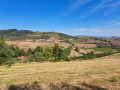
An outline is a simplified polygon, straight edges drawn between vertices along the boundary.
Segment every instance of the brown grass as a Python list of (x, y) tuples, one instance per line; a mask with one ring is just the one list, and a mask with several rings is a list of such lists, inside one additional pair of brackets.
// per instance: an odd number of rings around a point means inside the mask
[[(1, 66), (0, 69), (0, 88), (3, 90), (9, 86), (13, 84), (17, 85), (21, 84), (25, 84), (27, 83), (31, 84), (36, 81), (40, 82), (41, 84), (41, 88), (46, 89), (44, 90), (49, 90), (50, 88), (49, 86), (51, 83), (56, 85), (58, 83), (65, 82), (75, 86), (78, 87), (89, 90), (93, 90), (88, 87), (90, 85), (97, 87), (105, 88), (113, 90), (119, 90), (120, 88), (120, 54), (116, 54), (114, 55), (113, 55), (97, 59), (93, 60), (83, 61), (62, 62), (50, 63), (32, 63), (20, 64), (16, 64), (9, 68), (6, 66)], [(118, 80), (118, 82), (112, 82), (110, 81), (113, 76), (117, 76), (116, 77)], [(95, 88), (94, 90), (96, 90)]]
[[(53, 39), (52, 38), (53, 42), (39, 41), (34, 41), (36, 42), (30, 41), (16, 41), (18, 40), (14, 41), (4, 41), (9, 45), (14, 45), (18, 46), (23, 49), (33, 48), (33, 49), (37, 47), (35, 46), (53, 46), (55, 42), (56, 43), (57, 43), (62, 46), (67, 47), (71, 46), (71, 44), (62, 42), (59, 42), (62, 40)], [(94, 44), (75, 44), (75, 46), (89, 48), (93, 48), (97, 46)]]

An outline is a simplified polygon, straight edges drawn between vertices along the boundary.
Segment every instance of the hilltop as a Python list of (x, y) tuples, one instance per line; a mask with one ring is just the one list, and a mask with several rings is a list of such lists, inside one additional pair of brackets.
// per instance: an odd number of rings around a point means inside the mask
[(102, 38), (98, 37), (82, 36), (76, 36), (68, 35), (63, 33), (53, 32), (35, 32), (28, 30), (20, 30), (14, 29), (11, 29), (7, 30), (0, 30), (0, 35), (2, 35), (8, 40), (16, 41), (14, 40), (30, 41), (47, 42), (48, 45), (48, 42), (61, 43), (69, 44), (78, 46), (79, 47), (85, 47), (89, 48), (90, 45), (92, 49), (94, 47), (105, 48), (118, 48), (116, 49), (120, 48), (120, 38)]

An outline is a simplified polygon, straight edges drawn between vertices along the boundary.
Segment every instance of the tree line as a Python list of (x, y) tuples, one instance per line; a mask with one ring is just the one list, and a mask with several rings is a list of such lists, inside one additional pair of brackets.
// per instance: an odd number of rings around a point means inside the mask
[(52, 47), (45, 46), (45, 47), (38, 46), (34, 49), (29, 48), (28, 50), (21, 49), (17, 46), (11, 45), (12, 46), (7, 45), (4, 41), (0, 41), (0, 64), (8, 64), (8, 63), (13, 61), (14, 58), (19, 58), (17, 57), (23, 56), (27, 57), (29, 62), (34, 62), (49, 61), (59, 61), (63, 60), (64, 61), (68, 61), (69, 58), (68, 57), (70, 54), (72, 47), (65, 48), (57, 44), (56, 44)]
[[(4, 41), (4, 39), (1, 35), (0, 38), (0, 65), (5, 64), (10, 64), (14, 63), (15, 60), (13, 59), (23, 56), (27, 57), (27, 62), (37, 62), (48, 61), (52, 62), (59, 61), (67, 61), (79, 59), (80, 60), (84, 60), (97, 58), (113, 54), (113, 53), (117, 53), (115, 52), (109, 51), (109, 52), (97, 54), (94, 54), (94, 52), (86, 53), (88, 54), (83, 54), (83, 56), (73, 57), (69, 57), (70, 54), (72, 49), (73, 49), (72, 46), (70, 46), (66, 48), (62, 46), (61, 46), (58, 44), (53, 44), (55, 45), (51, 47), (45, 46), (44, 47), (38, 46), (34, 49), (29, 48), (29, 49), (26, 50), (22, 49), (21, 50), (18, 46), (10, 45), (12, 46), (7, 45)], [(80, 53), (80, 51), (78, 47), (74, 47), (76, 48), (74, 50), (79, 53)], [(120, 51), (120, 50), (118, 50), (118, 54)]]

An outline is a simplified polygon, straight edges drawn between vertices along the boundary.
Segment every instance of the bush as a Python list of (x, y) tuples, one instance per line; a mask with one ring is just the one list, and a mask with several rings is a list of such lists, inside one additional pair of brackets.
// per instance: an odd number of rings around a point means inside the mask
[(75, 47), (75, 51), (78, 52), (79, 52), (79, 48), (77, 47)]
[(0, 35), (0, 41), (3, 41), (4, 39), (4, 37)]
[(51, 57), (52, 57), (52, 52), (51, 48), (50, 48), (46, 46), (43, 53), (43, 56), (47, 59)]
[(48, 60), (48, 61), (53, 62), (55, 62), (55, 59), (51, 58), (49, 59)]
[(19, 57), (20, 55), (20, 49), (17, 45), (14, 49), (15, 55), (15, 57)]
[(6, 67), (11, 67), (15, 62), (12, 60), (8, 62), (8, 66)]
[(110, 55), (115, 53), (117, 52), (110, 52), (104, 53), (94, 54), (90, 52), (90, 53), (87, 54), (83, 56), (74, 57), (70, 57), (70, 59), (75, 60), (77, 59), (84, 60), (97, 58)]
[(63, 49), (57, 44), (55, 44), (53, 48), (53, 55), (55, 58), (55, 60), (59, 61), (61, 59), (61, 55), (63, 51)]
[(60, 60), (67, 61), (69, 60), (67, 54), (64, 53), (66, 52), (62, 52), (60, 56)]
[[(55, 61), (60, 61), (61, 60), (68, 61), (68, 54), (70, 54), (70, 50), (69, 49), (65, 49), (57, 44), (55, 44), (53, 48), (53, 56), (55, 57)], [(67, 53), (67, 51), (68, 51), (68, 52)]]
[(20, 55), (21, 56), (25, 56), (25, 51), (26, 50), (22, 49), (19, 51)]
[(120, 49), (118, 49), (117, 52), (120, 53)]
[(15, 55), (13, 50), (6, 44), (4, 42), (0, 42), (0, 64), (4, 64), (10, 61), (10, 59), (11, 61), (13, 56), (14, 58), (14, 54)]
[(24, 56), (27, 55), (27, 51), (26, 53), (24, 49), (21, 49), (17, 46), (11, 45), (10, 48), (14, 51), (15, 55), (14, 57), (16, 58), (20, 56)]
[(30, 47), (27, 51), (27, 55), (29, 55), (33, 54), (33, 51)]
[(41, 46), (37, 46), (34, 51), (34, 53), (37, 52), (41, 52), (43, 55), (43, 48)]
[(29, 56), (29, 62), (36, 62), (45, 61), (45, 59), (42, 54), (41, 52), (35, 52), (34, 54)]
[(72, 48), (73, 47), (69, 47), (64, 50), (64, 51), (66, 55), (70, 55)]
[(118, 80), (114, 75), (111, 80), (111, 82), (118, 82)]

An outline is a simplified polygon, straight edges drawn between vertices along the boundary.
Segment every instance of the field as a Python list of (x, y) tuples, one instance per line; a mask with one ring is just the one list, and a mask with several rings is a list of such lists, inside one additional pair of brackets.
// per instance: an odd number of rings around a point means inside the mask
[[(21, 48), (25, 49), (32, 48), (36, 48), (36, 46), (53, 46), (55, 42), (56, 43), (57, 43), (62, 46), (67, 47), (71, 46), (71, 44), (67, 43), (62, 43), (58, 40), (54, 40), (53, 42), (49, 42), (35, 41), (37, 42), (30, 41), (32, 42), (28, 41), (4, 41), (9, 45), (15, 45), (20, 47)], [(76, 44), (76, 46), (81, 47), (91, 48), (95, 48), (97, 46), (94, 44)], [(33, 43), (34, 43), (34, 44), (33, 45)], [(29, 47), (28, 48), (28, 46), (29, 46)]]
[(70, 89), (77, 90), (119, 90), (120, 88), (120, 54), (113, 54), (113, 55), (100, 58), (92, 60), (81, 61), (63, 62), (58, 62), (52, 63), (48, 62), (42, 63), (30, 63), (20, 64), (16, 64), (11, 67), (3, 66), (0, 67), (0, 89), (3, 90), (7, 90), (9, 87), (9, 90), (13, 90), (19, 88), (27, 88), (25, 87), (31, 88), (35, 88), (31, 90), (33, 90), (38, 87), (45, 90), (52, 90), (50, 89), (57, 90), (63, 90), (67, 89), (72, 90)]
[(116, 51), (116, 49), (106, 48), (93, 48), (94, 50), (99, 51)]

